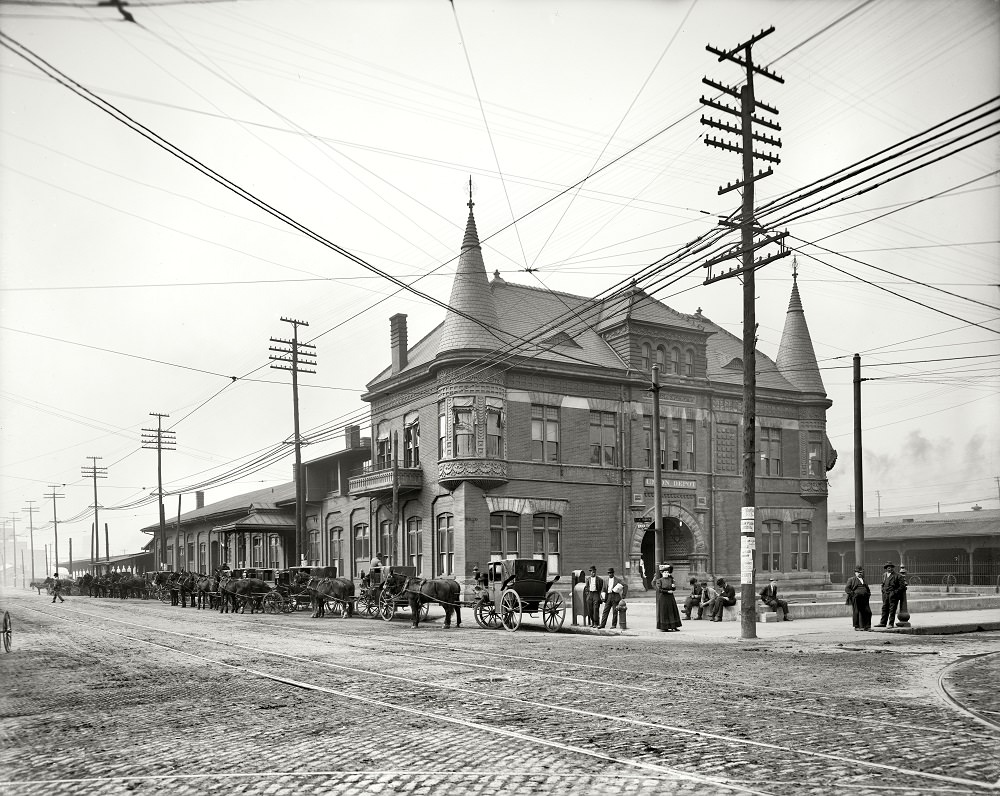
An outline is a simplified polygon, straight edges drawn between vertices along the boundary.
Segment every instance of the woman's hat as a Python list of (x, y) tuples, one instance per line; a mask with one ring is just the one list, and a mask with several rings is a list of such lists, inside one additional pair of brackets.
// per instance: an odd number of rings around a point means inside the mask
[(859, 566), (856, 566), (854, 570), (856, 572), (863, 572), (864, 570), (863, 566)]

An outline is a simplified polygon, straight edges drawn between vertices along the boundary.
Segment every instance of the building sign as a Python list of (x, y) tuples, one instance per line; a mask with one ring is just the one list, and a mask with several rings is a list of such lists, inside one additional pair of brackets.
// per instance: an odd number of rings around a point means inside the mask
[[(696, 489), (698, 483), (693, 480), (661, 479), (661, 487), (673, 489)], [(651, 488), (656, 484), (651, 476), (644, 479), (644, 485)]]

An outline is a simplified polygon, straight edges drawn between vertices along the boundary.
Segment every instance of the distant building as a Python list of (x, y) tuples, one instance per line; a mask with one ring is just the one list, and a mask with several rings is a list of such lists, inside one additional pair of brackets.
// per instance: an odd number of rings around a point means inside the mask
[[(377, 549), (393, 563), (414, 565), (423, 576), (464, 575), (489, 560), (519, 557), (545, 558), (563, 577), (592, 564), (626, 573), (635, 589), (640, 560), (651, 574), (657, 562), (671, 562), (681, 583), (689, 573), (739, 578), (743, 362), (742, 341), (703, 316), (678, 313), (635, 286), (599, 300), (487, 278), (471, 203), (446, 318), (432, 332), (411, 346), (403, 313), (390, 318), (390, 366), (372, 379), (363, 398), (371, 405), (372, 460), (365, 472), (351, 478), (336, 519), (319, 518), (321, 539), (338, 532), (344, 571), (356, 576)], [(826, 434), (827, 398), (813, 350), (797, 286), (794, 280), (777, 360), (757, 353), (757, 570), (797, 585), (827, 584), (827, 472), (837, 459)], [(653, 492), (650, 373), (654, 363), (661, 369), (661, 450), (664, 517), (652, 518)], [(345, 498), (370, 502), (367, 510)]]
[[(972, 510), (972, 511), (878, 517), (864, 517), (864, 534), (865, 566), (869, 576), (880, 575), (884, 563), (890, 562), (906, 566), (908, 575), (924, 584), (940, 584), (946, 581), (960, 584), (996, 586), (1000, 577), (1000, 510)], [(846, 513), (831, 517), (828, 534), (829, 568), (835, 582), (845, 582), (855, 567), (855, 515)]]

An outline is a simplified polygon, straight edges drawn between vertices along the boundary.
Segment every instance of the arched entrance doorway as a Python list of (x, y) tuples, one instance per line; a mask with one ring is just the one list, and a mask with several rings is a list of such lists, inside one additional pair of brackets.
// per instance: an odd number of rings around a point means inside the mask
[(638, 530), (634, 533), (630, 547), (630, 557), (632, 561), (632, 571), (637, 573), (640, 560), (650, 580), (655, 577), (659, 563), (672, 564), (674, 579), (680, 588), (685, 589), (689, 576), (697, 576), (700, 580), (708, 578), (709, 551), (706, 537), (697, 517), (679, 505), (664, 506), (664, 515), (654, 528)]

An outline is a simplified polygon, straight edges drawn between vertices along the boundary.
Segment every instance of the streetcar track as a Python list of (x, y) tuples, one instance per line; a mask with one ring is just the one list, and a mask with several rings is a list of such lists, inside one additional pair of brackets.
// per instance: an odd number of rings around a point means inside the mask
[[(563, 705), (496, 694), (484, 694), (480, 690), (426, 681), (386, 672), (381, 672), (235, 643), (74, 610), (85, 617), (228, 649), (248, 651), (302, 664), (399, 682), (423, 689), (430, 688), (520, 705), (538, 710), (558, 711), (593, 720), (604, 721), (687, 736), (695, 739), (744, 747), (751, 746), (764, 750), (795, 756), (799, 755), (900, 775), (986, 790), (997, 790), (997, 784), (904, 768), (891, 764), (847, 757), (843, 755), (783, 746), (775, 743), (615, 715)], [(644, 770), (749, 792), (756, 791), (702, 774), (695, 774), (671, 767), (622, 758), (540, 737), (383, 701), (341, 690), (271, 674), (241, 665), (228, 663), (156, 642), (101, 628), (104, 632), (281, 683), (424, 717), (428, 716), (485, 732), (519, 740), (526, 740), (620, 764), (638, 766)], [(79, 624), (84, 622), (67, 618), (63, 610), (59, 615), (33, 608), (41, 615)]]
[(993, 730), (1000, 730), (1000, 723), (982, 714), (986, 713), (998, 713), (994, 711), (980, 711), (974, 710), (964, 705), (955, 698), (945, 684), (944, 680), (951, 670), (974, 659), (1000, 654), (1000, 652), (989, 652), (966, 656), (950, 663), (939, 673), (935, 683), (938, 694), (951, 708), (960, 712), (975, 721)]

